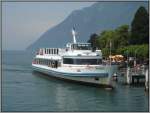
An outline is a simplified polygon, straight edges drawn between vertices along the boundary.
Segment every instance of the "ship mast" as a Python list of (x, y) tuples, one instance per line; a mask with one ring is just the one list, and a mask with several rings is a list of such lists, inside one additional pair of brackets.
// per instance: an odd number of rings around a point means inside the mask
[(111, 48), (112, 44), (110, 39), (110, 67), (111, 65)]
[(74, 26), (72, 29), (73, 42), (74, 43), (76, 43), (76, 35), (75, 37), (76, 34)]

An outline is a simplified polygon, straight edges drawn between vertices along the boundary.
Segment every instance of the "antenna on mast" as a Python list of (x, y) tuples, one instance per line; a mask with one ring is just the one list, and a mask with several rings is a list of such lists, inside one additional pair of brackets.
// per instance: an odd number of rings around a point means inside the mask
[(73, 41), (73, 43), (76, 43), (76, 35), (75, 37), (76, 34), (74, 26), (72, 29)]

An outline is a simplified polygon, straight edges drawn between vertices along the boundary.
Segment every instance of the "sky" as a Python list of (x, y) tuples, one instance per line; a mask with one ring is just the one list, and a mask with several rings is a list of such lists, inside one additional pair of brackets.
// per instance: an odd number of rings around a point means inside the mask
[(2, 49), (5, 50), (25, 50), (29, 45), (33, 43), (45, 32), (50, 28), (51, 28), (63, 21), (72, 11), (86, 7), (90, 6), (91, 5), (95, 3), (93, 2), (3, 2), (2, 5)]

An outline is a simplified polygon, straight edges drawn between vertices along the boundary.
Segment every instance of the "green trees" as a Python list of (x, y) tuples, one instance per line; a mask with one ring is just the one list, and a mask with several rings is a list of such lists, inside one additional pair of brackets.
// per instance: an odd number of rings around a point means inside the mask
[(130, 38), (129, 26), (127, 25), (123, 25), (121, 26), (114, 31), (116, 32), (115, 39), (115, 45), (116, 45), (115, 49), (117, 49), (121, 47), (127, 46), (129, 42), (128, 41), (129, 37)]
[(88, 39), (89, 44), (90, 42), (92, 47), (96, 47), (97, 45), (97, 39), (98, 35), (94, 33), (94, 34), (91, 35), (89, 41)]
[(141, 60), (148, 59), (149, 55), (149, 18), (148, 13), (144, 7), (140, 7), (137, 11), (131, 24), (131, 30), (129, 30), (129, 26), (127, 25), (123, 25), (113, 30), (107, 30), (103, 31), (98, 35), (95, 34), (91, 35), (89, 42), (92, 42), (92, 44), (102, 50), (103, 56), (108, 58), (110, 51), (110, 41), (111, 43), (111, 51), (112, 55), (115, 54), (121, 54), (125, 56), (130, 55), (128, 56), (136, 57)]
[(147, 11), (144, 7), (140, 7), (137, 11), (131, 24), (131, 33), (130, 44), (138, 44), (149, 43), (149, 16)]
[(122, 55), (127, 56), (127, 54), (132, 57), (136, 57), (135, 56), (141, 59), (144, 59), (150, 57), (148, 56), (149, 54), (149, 50), (148, 52), (149, 48), (149, 45), (147, 44), (143, 44), (141, 45), (130, 45), (122, 48), (118, 48), (117, 53), (120, 54), (124, 54)]
[(115, 36), (114, 37), (115, 33), (113, 30), (108, 30), (110, 31), (103, 31), (98, 37), (98, 47), (101, 48), (109, 48), (110, 46), (110, 41), (114, 41), (113, 40)]
[(129, 34), (128, 28), (129, 29), (128, 25), (123, 25), (114, 30), (103, 31), (99, 36), (96, 37), (98, 37), (97, 40), (97, 47), (101, 49), (102, 49), (102, 51), (104, 54), (104, 56), (108, 56), (109, 54), (110, 43), (111, 41), (111, 46), (112, 54), (115, 54), (117, 49), (121, 47), (123, 47), (127, 45), (128, 45), (128, 40), (130, 35)]
[(123, 47), (127, 45), (128, 45), (129, 33), (128, 29), (129, 29), (128, 25), (123, 25), (114, 30), (104, 31), (98, 36), (98, 40), (99, 44), (98, 46), (101, 48), (106, 48), (110, 47), (110, 40), (112, 44), (111, 44), (113, 49), (117, 49), (119, 47)]

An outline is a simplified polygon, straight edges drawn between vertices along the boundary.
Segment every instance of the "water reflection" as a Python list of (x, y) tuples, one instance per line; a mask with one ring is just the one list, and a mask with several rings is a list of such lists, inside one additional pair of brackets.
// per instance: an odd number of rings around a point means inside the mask
[[(124, 85), (120, 85), (116, 86), (116, 90), (108, 91), (104, 89), (90, 86), (86, 86), (73, 83), (69, 83), (65, 81), (55, 79), (48, 76), (44, 74), (33, 72), (32, 74), (35, 76), (38, 81), (43, 81), (45, 87), (42, 87), (41, 91), (46, 93), (42, 96), (46, 98), (48, 97), (49, 98), (47, 102), (49, 106), (50, 111), (145, 111), (142, 109), (148, 110), (147, 104), (145, 99), (144, 92), (139, 92), (139, 87), (135, 88), (135, 87), (132, 88)], [(40, 86), (37, 86), (38, 91)], [(145, 103), (143, 104), (141, 106), (141, 103)], [(141, 90), (143, 89), (140, 86)], [(134, 107), (135, 109), (132, 108)]]

